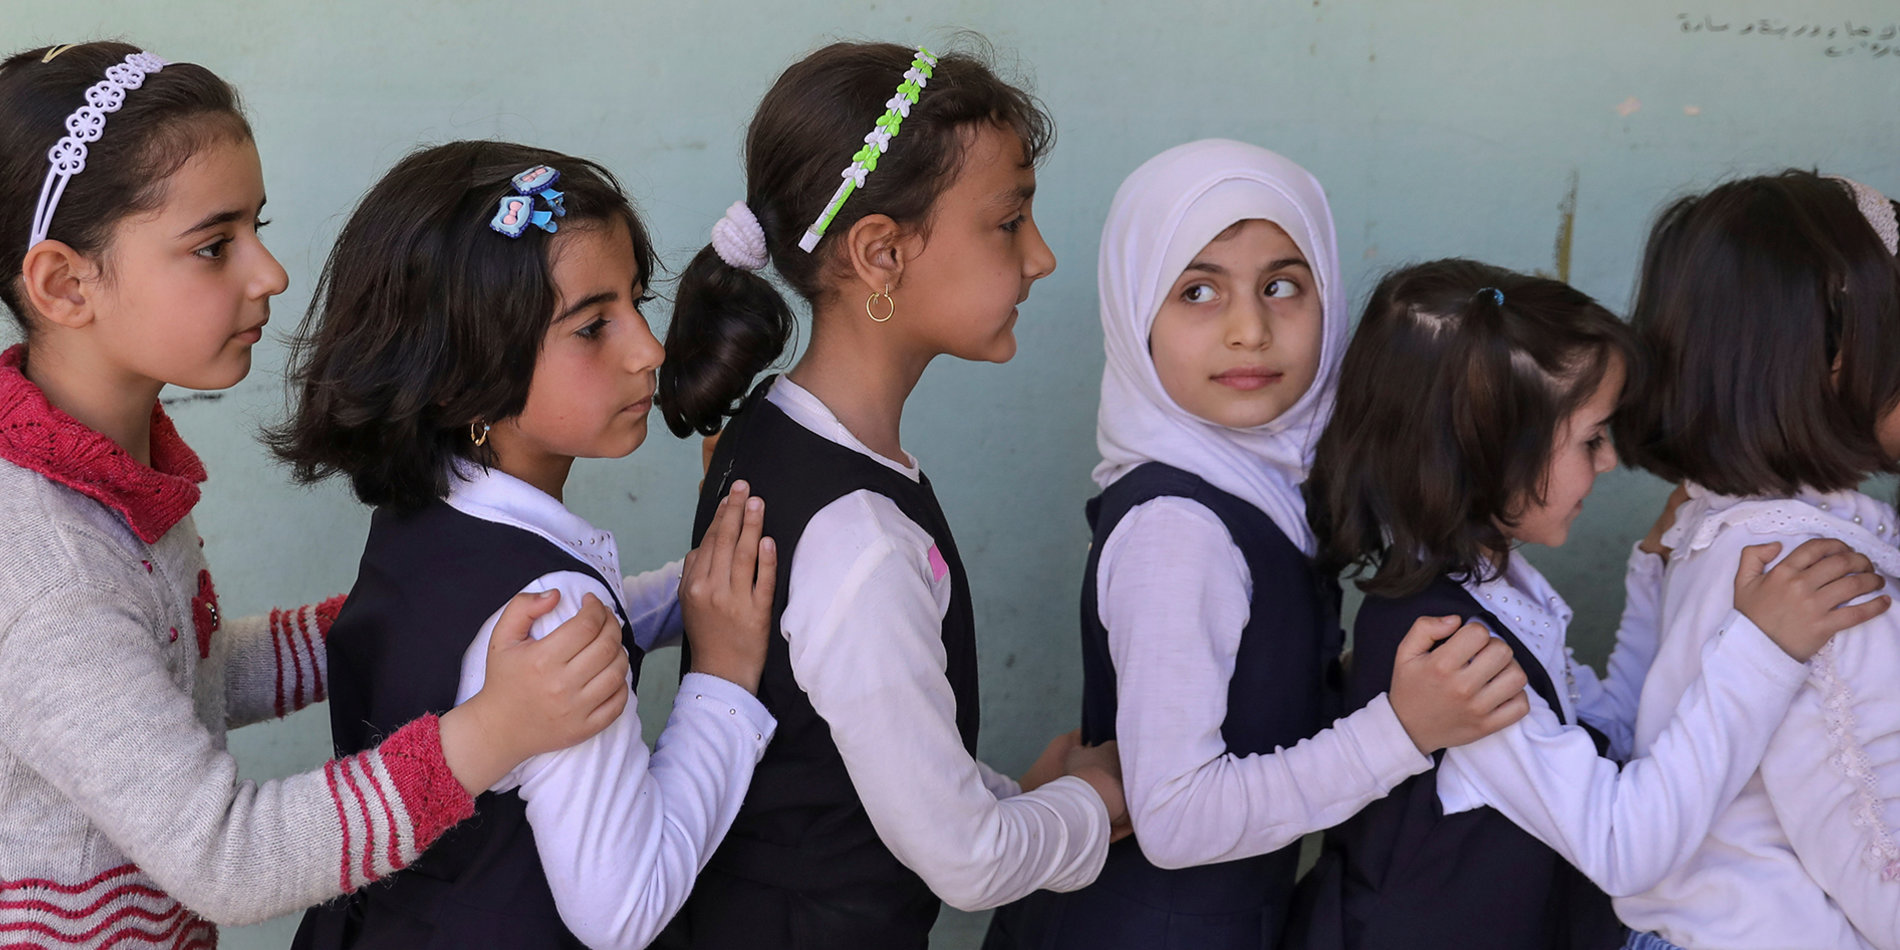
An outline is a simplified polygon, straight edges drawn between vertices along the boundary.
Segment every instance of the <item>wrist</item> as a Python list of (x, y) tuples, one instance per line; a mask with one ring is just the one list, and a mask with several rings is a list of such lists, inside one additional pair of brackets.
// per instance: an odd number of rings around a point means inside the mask
[(701, 653), (695, 653), (689, 672), (713, 676), (731, 683), (756, 696), (762, 672), (762, 664), (753, 664), (715, 656), (706, 656)]
[(489, 727), (486, 704), (480, 694), (439, 716), (439, 729), (445, 762), (456, 779), (471, 797), (479, 795), (497, 782), (526, 757), (505, 748), (497, 740), (507, 733)]

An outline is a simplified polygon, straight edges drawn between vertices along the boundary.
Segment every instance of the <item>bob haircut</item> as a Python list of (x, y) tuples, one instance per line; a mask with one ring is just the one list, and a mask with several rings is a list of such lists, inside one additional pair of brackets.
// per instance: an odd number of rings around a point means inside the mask
[(345, 225), (330, 256), (294, 346), (287, 377), (295, 405), (289, 419), (266, 432), (266, 441), (302, 484), (344, 474), (363, 503), (412, 510), (447, 495), (453, 459), (493, 466), (493, 449), (473, 444), (469, 427), (513, 417), (524, 407), (542, 344), (559, 302), (551, 256), (558, 236), (533, 227), (513, 240), (488, 226), (502, 197), (513, 193), (511, 177), (543, 163), (558, 171), (567, 215), (559, 220), (560, 233), (622, 224), (629, 230), (641, 281), (652, 279), (654, 258), (651, 240), (614, 176), (597, 164), (555, 152), (503, 142), (463, 141), (419, 150), (404, 158), (368, 192)]
[(1549, 459), (1560, 427), (1619, 363), (1628, 373), (1618, 411), (1640, 390), (1643, 366), (1633, 331), (1590, 297), (1557, 280), (1526, 276), (1478, 262), (1451, 258), (1389, 273), (1376, 288), (1342, 361), (1335, 412), (1319, 441), (1307, 488), (1308, 516), (1320, 543), (1317, 559), (1323, 571), (1352, 569), (1366, 593), (1394, 597), (1416, 593), (1441, 574), (1484, 581), (1502, 572), (1510, 552), (1508, 529), (1546, 490)]
[(1792, 495), (1804, 488), (1825, 492), (1853, 488), (1870, 474), (1900, 471), (1878, 442), (1878, 424), (1900, 401), (1900, 269), (1843, 184), (1806, 171), (1737, 180), (1674, 202), (1659, 215), (1646, 247), (1632, 321), (1657, 363), (1657, 381), (1646, 402), (1620, 418), (1616, 437), (1630, 462), (1670, 481), (1691, 481), (1725, 495)]

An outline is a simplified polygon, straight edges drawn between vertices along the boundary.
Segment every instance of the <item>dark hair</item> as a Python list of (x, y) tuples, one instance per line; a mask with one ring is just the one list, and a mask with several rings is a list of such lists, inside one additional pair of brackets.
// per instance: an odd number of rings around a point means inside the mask
[[(786, 70), (764, 96), (750, 125), (745, 143), (746, 203), (760, 222), (774, 268), (798, 295), (813, 304), (822, 297), (840, 236), (866, 215), (883, 214), (906, 226), (923, 226), (932, 205), (959, 173), (971, 127), (988, 122), (1014, 131), (1022, 141), (1026, 162), (1038, 163), (1053, 143), (1053, 123), (1035, 97), (999, 78), (980, 53), (952, 52), (941, 55), (923, 92), (875, 170), (843, 206), (811, 254), (797, 246), (807, 227), (818, 217), (915, 55), (912, 49), (888, 43), (837, 43), (816, 51)], [(678, 285), (659, 384), (659, 404), (674, 434), (717, 432), (753, 378), (782, 355), (795, 326), (793, 313), (780, 293), (762, 275), (730, 267), (707, 245), (687, 266)]]
[[(115, 226), (124, 218), (160, 207), (167, 179), (200, 149), (214, 142), (252, 137), (234, 88), (202, 66), (178, 62), (146, 76), (139, 88), (128, 92), (119, 111), (109, 114), (102, 137), (88, 144), (85, 170), (68, 180), (47, 235), (102, 263)], [(31, 336), (32, 314), (19, 284), (37, 199), (49, 170), (47, 152), (64, 135), (67, 116), (86, 103), (86, 89), (105, 79), (105, 71), (141, 49), (123, 42), (91, 42), (68, 47), (43, 63), (52, 46), (20, 52), (0, 62), (0, 254), (5, 254), (5, 280), (0, 283), (0, 297), (23, 331)]]
[(1804, 487), (1827, 492), (1852, 488), (1871, 473), (1900, 471), (1878, 444), (1877, 424), (1900, 400), (1900, 266), (1865, 219), (1846, 186), (1810, 172), (1790, 170), (1780, 174), (1735, 181), (1673, 203), (1658, 216), (1646, 249), (1631, 321), (1653, 353), (1658, 379), (1647, 401), (1620, 421), (1616, 436), (1630, 462), (1670, 481), (1691, 480), (1723, 495), (1792, 494)]
[(1330, 573), (1351, 567), (1367, 593), (1397, 597), (1417, 592), (1441, 574), (1484, 581), (1503, 571), (1510, 545), (1506, 530), (1522, 514), (1525, 503), (1543, 499), (1553, 443), (1564, 420), (1591, 397), (1619, 359), (1627, 374), (1619, 412), (1642, 388), (1643, 365), (1633, 331), (1590, 297), (1560, 281), (1523, 275), (1475, 261), (1452, 259), (1411, 266), (1388, 274), (1376, 288), (1342, 361), (1335, 410), (1318, 443), (1307, 492), (1309, 520), (1319, 540), (1318, 562)]
[(503, 142), (463, 141), (419, 150), (404, 158), (367, 193), (345, 225), (331, 253), (294, 346), (287, 375), (295, 406), (289, 419), (265, 433), (267, 443), (305, 485), (338, 473), (349, 477), (356, 496), (366, 504), (412, 509), (447, 494), (450, 462), (457, 458), (492, 466), (493, 450), (470, 440), (471, 422), (494, 422), (517, 415), (525, 405), (543, 339), (559, 301), (550, 254), (555, 236), (533, 227), (514, 240), (488, 228), (500, 200), (513, 192), (511, 177), (537, 164), (558, 170), (567, 216), (557, 220), (561, 231), (620, 222), (628, 228), (642, 281), (654, 274), (652, 243), (616, 179), (600, 165), (551, 151)]

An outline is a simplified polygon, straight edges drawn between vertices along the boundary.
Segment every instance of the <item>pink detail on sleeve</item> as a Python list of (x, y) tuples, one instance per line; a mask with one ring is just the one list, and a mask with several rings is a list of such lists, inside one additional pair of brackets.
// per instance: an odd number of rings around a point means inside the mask
[(933, 545), (928, 551), (928, 558), (931, 569), (933, 582), (941, 581), (950, 570), (937, 545)]
[(445, 830), (474, 814), (474, 800), (455, 777), (444, 758), (437, 716), (425, 715), (405, 725), (387, 738), (376, 750), (410, 821), (415, 847), (419, 852), (435, 841)]
[(320, 637), (327, 642), (329, 632), (346, 600), (347, 595), (337, 595), (320, 602), (314, 608), (315, 612), (317, 631)]

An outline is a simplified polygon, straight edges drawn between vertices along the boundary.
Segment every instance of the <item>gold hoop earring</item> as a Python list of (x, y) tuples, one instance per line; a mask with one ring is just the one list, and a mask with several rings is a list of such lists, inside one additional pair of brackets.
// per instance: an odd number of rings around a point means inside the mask
[(469, 429), (469, 437), (472, 443), (478, 447), (485, 445), (490, 431), (490, 425), (484, 422), (471, 422)]
[[(873, 292), (867, 299), (865, 308), (868, 316), (873, 322), (881, 324), (889, 321), (894, 316), (895, 304), (889, 293), (889, 284), (887, 283), (883, 292)], [(886, 301), (887, 311), (881, 318), (874, 313), (874, 302), (881, 297)]]

